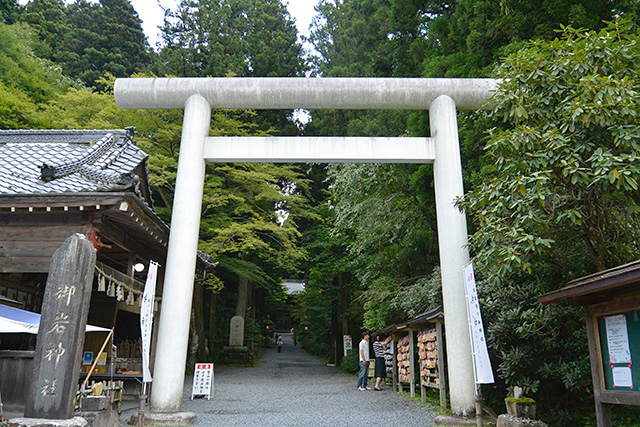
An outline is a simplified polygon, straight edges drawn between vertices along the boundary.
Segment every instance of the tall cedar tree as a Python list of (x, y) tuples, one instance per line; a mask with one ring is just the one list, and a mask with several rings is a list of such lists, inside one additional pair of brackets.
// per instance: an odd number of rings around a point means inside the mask
[(128, 77), (134, 73), (144, 71), (150, 63), (150, 50), (143, 31), (140, 19), (128, 0), (102, 0), (98, 3), (93, 3), (83, 0), (67, 5), (61, 0), (34, 0), (26, 5), (26, 10), (21, 19), (34, 27), (44, 44), (37, 49), (37, 54), (61, 65), (66, 75), (79, 79), (86, 87), (94, 87), (97, 79), (106, 73), (119, 77)]
[[(295, 24), (280, 0), (185, 0), (180, 3), (176, 9), (167, 11), (162, 31), (164, 44), (154, 69), (157, 75), (171, 75), (187, 77), (203, 76), (218, 77), (295, 77), (302, 76), (305, 69), (302, 47), (298, 41)], [(295, 135), (299, 131), (292, 121), (291, 112), (282, 111), (261, 111), (251, 116), (252, 123), (257, 124), (261, 130), (280, 135)]]

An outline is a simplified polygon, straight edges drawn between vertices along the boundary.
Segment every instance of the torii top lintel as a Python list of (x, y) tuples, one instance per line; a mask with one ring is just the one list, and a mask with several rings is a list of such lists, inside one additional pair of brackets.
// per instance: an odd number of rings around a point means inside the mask
[(212, 108), (289, 109), (301, 108), (312, 109), (379, 109), (426, 110), (438, 96), (447, 95), (453, 99), (458, 109), (469, 110), (478, 108), (489, 99), (498, 84), (498, 80), (490, 79), (408, 78), (271, 78), (121, 78), (116, 80), (114, 89), (117, 106), (124, 109), (183, 109), (188, 98), (195, 94), (202, 96)]

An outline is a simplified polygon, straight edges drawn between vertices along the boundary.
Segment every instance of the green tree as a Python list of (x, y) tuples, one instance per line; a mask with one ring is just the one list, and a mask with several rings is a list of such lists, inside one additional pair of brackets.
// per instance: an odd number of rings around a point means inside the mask
[[(336, 213), (335, 229), (351, 236), (346, 246), (353, 261), (353, 272), (363, 290), (361, 297), (364, 303), (364, 327), (375, 331), (389, 324), (405, 320), (409, 313), (393, 302), (397, 296), (416, 284), (431, 285), (428, 279), (437, 265), (437, 242), (434, 223), (433, 195), (423, 198), (415, 197), (416, 192), (430, 188), (432, 180), (428, 177), (431, 172), (431, 166), (395, 165), (344, 165), (330, 168)], [(411, 311), (430, 308), (422, 305), (433, 301), (424, 300)]]
[(535, 298), (543, 293), (559, 288), (571, 279), (637, 259), (640, 254), (638, 238), (640, 204), (638, 194), (640, 141), (640, 95), (638, 30), (625, 21), (608, 24), (603, 30), (589, 32), (566, 27), (560, 40), (528, 42), (524, 49), (507, 57), (498, 69), (497, 76), (504, 79), (494, 97), (495, 106), (490, 115), (496, 126), (489, 131), (487, 149), (494, 166), (485, 171), (484, 182), (467, 194), (461, 204), (473, 219), (476, 231), (469, 240), (482, 281), (479, 287), (488, 321), (488, 340), (492, 354), (499, 361), (498, 372), (507, 385), (524, 385), (532, 391), (538, 390), (546, 401), (566, 402), (567, 390), (579, 393), (574, 396), (585, 398), (590, 382), (582, 313), (566, 307), (542, 308)]
[(7, 24), (13, 24), (15, 21), (15, 19), (20, 10), (20, 7), (17, 0), (0, 0), (0, 22)]
[(39, 38), (40, 42), (34, 47), (34, 51), (37, 56), (51, 60), (56, 60), (56, 53), (60, 50), (63, 40), (71, 31), (68, 21), (67, 14), (67, 7), (63, 0), (32, 0), (25, 6), (25, 10), (20, 17), (20, 20), (29, 24), (36, 32)]
[[(300, 77), (305, 69), (302, 47), (298, 41), (296, 28), (286, 9), (279, 0), (184, 0), (173, 10), (167, 10), (162, 33), (164, 45), (160, 51), (154, 69), (158, 75), (171, 75), (189, 77)], [(244, 118), (250, 118), (252, 124), (258, 124), (261, 131), (283, 135), (296, 135), (299, 131), (292, 118), (292, 111), (260, 111)]]
[(162, 30), (164, 46), (161, 50), (157, 72), (161, 75), (166, 74), (189, 77), (195, 76), (286, 77), (300, 76), (304, 68), (301, 60), (302, 48), (297, 39), (297, 32), (293, 21), (283, 5), (277, 0), (183, 0), (176, 9), (168, 10)]
[(36, 53), (61, 65), (68, 76), (79, 79), (88, 87), (93, 87), (97, 79), (107, 72), (119, 77), (127, 77), (136, 72), (145, 71), (150, 64), (150, 51), (137, 14), (128, 0), (102, 0), (98, 3), (91, 3), (85, 0), (80, 0), (68, 5), (61, 0), (34, 0), (26, 5), (26, 11), (20, 19), (34, 27), (42, 42)]
[[(600, 29), (604, 20), (611, 20), (619, 14), (627, 14), (637, 17), (638, 9), (637, 3), (626, 0), (605, 1), (601, 0), (548, 0), (524, 1), (508, 0), (497, 3), (490, 0), (457, 0), (442, 8), (433, 15), (433, 3), (428, 1), (422, 11), (432, 17), (426, 31), (428, 45), (425, 60), (424, 75), (430, 77), (478, 77), (489, 76), (493, 65), (500, 56), (504, 55), (503, 48), (512, 43), (520, 43), (533, 38), (552, 40), (561, 24), (572, 25), (577, 28)], [(402, 0), (394, 0), (396, 4)]]
[(42, 105), (62, 93), (70, 83), (55, 66), (48, 61), (37, 58), (31, 50), (33, 36), (29, 28), (21, 24), (7, 25), (0, 23), (0, 127), (7, 129), (40, 127), (42, 123), (40, 111)]
[(498, 76), (505, 79), (493, 99), (497, 104), (491, 115), (504, 123), (504, 129), (496, 128), (490, 132), (487, 148), (496, 165), (494, 177), (467, 195), (465, 205), (480, 225), (471, 242), (489, 271), (498, 277), (517, 268), (531, 269), (531, 258), (554, 249), (554, 243), (561, 239), (581, 249), (570, 259), (566, 246), (556, 249), (565, 253), (563, 267), (576, 271), (600, 270), (628, 261), (639, 253), (635, 231), (639, 218), (638, 183), (640, 172), (637, 162), (640, 128), (637, 124), (640, 103), (637, 34), (628, 24), (615, 23), (598, 32), (585, 33), (567, 26), (561, 40), (530, 42), (527, 48), (507, 58), (498, 70)]

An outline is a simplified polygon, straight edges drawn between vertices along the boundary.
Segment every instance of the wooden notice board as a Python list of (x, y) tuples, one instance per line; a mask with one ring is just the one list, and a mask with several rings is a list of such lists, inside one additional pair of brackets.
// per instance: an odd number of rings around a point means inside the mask
[(620, 391), (640, 391), (640, 309), (597, 316), (598, 332), (602, 358), (604, 382), (604, 389)]

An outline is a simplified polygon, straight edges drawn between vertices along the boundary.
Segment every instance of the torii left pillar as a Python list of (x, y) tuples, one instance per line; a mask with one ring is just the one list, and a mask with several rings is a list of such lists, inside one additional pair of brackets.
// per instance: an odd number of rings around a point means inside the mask
[(205, 163), (203, 155), (205, 139), (209, 134), (211, 108), (209, 104), (201, 95), (193, 94), (186, 100), (175, 192), (172, 214), (172, 227), (169, 240), (163, 301), (171, 301), (162, 305), (159, 322), (165, 330), (158, 337), (154, 374), (155, 381), (164, 387), (154, 387), (151, 395), (150, 404), (152, 410), (164, 412), (179, 412), (181, 407), (187, 352), (194, 278), (205, 173)]

